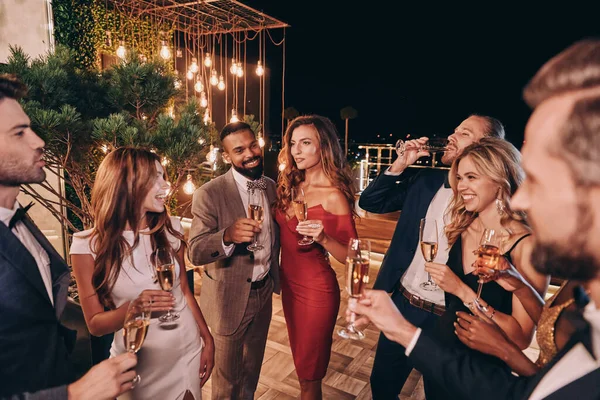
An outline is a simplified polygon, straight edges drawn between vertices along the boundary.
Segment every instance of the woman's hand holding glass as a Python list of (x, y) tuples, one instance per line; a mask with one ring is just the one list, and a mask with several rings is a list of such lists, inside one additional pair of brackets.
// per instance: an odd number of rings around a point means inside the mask
[(306, 237), (312, 237), (315, 242), (319, 243), (324, 240), (325, 234), (322, 220), (304, 220), (306, 221), (299, 222), (296, 228), (297, 232), (302, 235)]
[(479, 258), (474, 263), (475, 270), (474, 274), (479, 275), (481, 281), (486, 283), (491, 281), (495, 281), (506, 290), (510, 292), (514, 292), (529, 286), (526, 282), (525, 279), (514, 266), (510, 263), (506, 257), (503, 256), (499, 258), (495, 269), (489, 268), (484, 261)]
[[(122, 334), (124, 347), (128, 353), (136, 353), (140, 350), (146, 337), (150, 321), (151, 310), (149, 309), (150, 303), (142, 297), (131, 300), (128, 306), (123, 326)], [(132, 388), (141, 381), (140, 375), (136, 375), (134, 379), (131, 382)]]
[(434, 282), (444, 291), (459, 297), (463, 296), (461, 292), (466, 286), (447, 265), (431, 262), (425, 262), (425, 269), (430, 275)]
[(150, 289), (146, 289), (140, 293), (138, 298), (144, 300), (148, 305), (148, 309), (152, 312), (161, 312), (171, 310), (175, 303), (175, 299), (173, 295), (169, 292), (161, 290)]

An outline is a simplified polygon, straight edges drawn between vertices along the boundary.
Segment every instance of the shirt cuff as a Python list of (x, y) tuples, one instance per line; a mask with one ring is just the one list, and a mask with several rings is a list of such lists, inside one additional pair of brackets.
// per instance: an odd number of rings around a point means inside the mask
[(418, 327), (413, 337), (406, 348), (405, 353), (406, 356), (409, 357), (417, 342), (419, 338), (422, 331), (422, 329)]
[(390, 167), (388, 167), (384, 172), (385, 175), (392, 176), (399, 176), (403, 173), (401, 172), (390, 172)]
[(224, 244), (224, 241), (222, 241), (222, 246), (226, 257), (230, 257), (233, 252), (235, 245), (234, 243), (227, 245)]

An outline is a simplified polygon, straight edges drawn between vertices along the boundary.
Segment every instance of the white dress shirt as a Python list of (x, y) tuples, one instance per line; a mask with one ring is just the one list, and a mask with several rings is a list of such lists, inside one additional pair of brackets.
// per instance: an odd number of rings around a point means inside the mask
[[(50, 301), (54, 306), (54, 301), (52, 289), (52, 281), (50, 267), (50, 260), (48, 254), (38, 242), (22, 221), (17, 222), (12, 231), (30, 253), (35, 260), (45, 287), (47, 291)], [(20, 206), (16, 200), (12, 209), (0, 207), (0, 220), (8, 227), (10, 220)]]
[(590, 323), (593, 351), (596, 356), (595, 360), (582, 343), (578, 343), (553, 366), (540, 381), (530, 396), (530, 400), (537, 400), (542, 399), (561, 388), (600, 367), (600, 310), (592, 300), (586, 307), (584, 311), (584, 318)]
[[(254, 267), (252, 277), (252, 282), (262, 280), (268, 273), (270, 269), (271, 257), (271, 233), (272, 218), (270, 210), (270, 204), (265, 190), (263, 193), (263, 205), (264, 209), (262, 227), (261, 231), (258, 235), (258, 243), (263, 245), (263, 249), (254, 251)], [(248, 195), (247, 184), (250, 180), (232, 168), (232, 172), (236, 183), (237, 188), (248, 217)], [(235, 244), (225, 245), (223, 242), (223, 247), (225, 254), (229, 257), (235, 248)]]
[[(428, 277), (425, 267), (425, 260), (420, 249), (420, 244), (418, 244), (412, 261), (401, 278), (401, 284), (412, 294), (417, 295), (421, 298), (439, 305), (445, 305), (444, 293), (441, 289), (434, 291), (427, 291), (419, 287), (421, 283), (427, 281)], [(444, 214), (452, 198), (453, 193), (451, 188), (445, 188), (443, 184), (435, 195), (430, 204), (425, 217), (428, 219), (434, 219), (437, 221), (438, 233), (438, 251), (434, 262), (444, 264), (447, 262), (449, 249), (447, 237), (445, 233), (445, 227), (446, 223)], [(389, 172), (389, 168), (384, 174), (396, 176), (401, 174)]]

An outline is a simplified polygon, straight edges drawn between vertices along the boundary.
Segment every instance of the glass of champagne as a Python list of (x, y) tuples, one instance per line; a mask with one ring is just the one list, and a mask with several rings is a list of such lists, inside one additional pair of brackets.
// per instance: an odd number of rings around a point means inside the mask
[[(292, 206), (296, 217), (299, 222), (307, 220), (308, 215), (308, 207), (305, 198), (303, 190), (301, 188), (297, 188), (293, 187), (291, 192), (292, 196)], [(310, 245), (314, 243), (313, 239), (303, 235), (303, 238), (297, 242), (300, 245)]]
[[(163, 291), (172, 292), (175, 283), (176, 275), (176, 267), (171, 249), (167, 248), (157, 248), (153, 255), (153, 260), (156, 271), (159, 285)], [(162, 323), (167, 323), (176, 321), (180, 317), (179, 314), (175, 313), (174, 314), (170, 308), (167, 313), (159, 317), (159, 321)]]
[[(483, 232), (477, 251), (477, 260), (479, 267), (484, 267), (490, 269), (496, 269), (500, 255), (500, 248), (502, 239), (500, 231), (485, 228)], [(477, 293), (477, 297), (475, 301), (479, 301), (485, 277), (480, 277), (479, 282), (478, 280), (479, 285)]]
[[(442, 152), (446, 151), (448, 144), (448, 139), (446, 138), (432, 137), (434, 138), (430, 138), (426, 144), (421, 146), (418, 150), (421, 151), (427, 151), (431, 153), (435, 153)], [(403, 155), (406, 150), (405, 142), (401, 138), (395, 143), (396, 150), (399, 155)]]
[[(351, 301), (358, 301), (363, 291), (367, 286), (369, 282), (370, 250), (370, 241), (363, 239), (349, 239), (346, 262), (346, 288)], [(354, 326), (354, 322), (356, 318), (356, 313), (351, 313), (351, 321), (346, 327), (341, 329), (337, 332), (340, 337), (347, 339), (351, 339), (360, 340), (364, 338), (365, 334)]]
[[(248, 189), (248, 217), (258, 222), (258, 223), (262, 223), (264, 218), (264, 198), (262, 190), (252, 189)], [(261, 250), (265, 247), (258, 243), (258, 233), (255, 233), (253, 242), (246, 247), (250, 251), (256, 251)]]
[[(123, 336), (124, 346), (127, 351), (133, 353), (137, 353), (142, 346), (143, 343), (147, 334), (151, 312), (148, 303), (138, 297), (130, 302), (127, 311), (123, 327)], [(131, 381), (134, 386), (142, 380), (139, 374)]]
[[(438, 235), (437, 220), (430, 218), (422, 218), (420, 222), (420, 228), (419, 235), (421, 251), (426, 262), (433, 262), (437, 255), (438, 247)], [(428, 279), (426, 282), (422, 282), (420, 286), (423, 290), (430, 291), (438, 290), (439, 288), (432, 279), (430, 274), (427, 272)]]

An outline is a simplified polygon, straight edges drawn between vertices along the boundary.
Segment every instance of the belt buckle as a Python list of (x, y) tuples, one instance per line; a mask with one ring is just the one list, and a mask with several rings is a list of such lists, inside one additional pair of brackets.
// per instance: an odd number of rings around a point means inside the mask
[(423, 306), (423, 299), (416, 295), (412, 295), (411, 293), (411, 299), (410, 297), (409, 303), (413, 306), (414, 306), (418, 308), (422, 308)]

